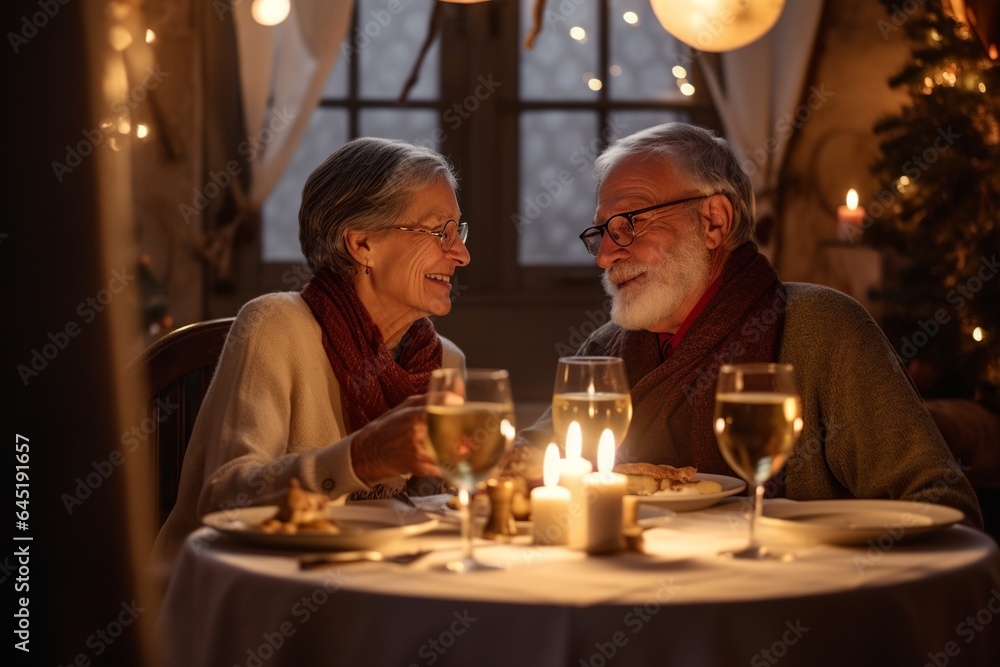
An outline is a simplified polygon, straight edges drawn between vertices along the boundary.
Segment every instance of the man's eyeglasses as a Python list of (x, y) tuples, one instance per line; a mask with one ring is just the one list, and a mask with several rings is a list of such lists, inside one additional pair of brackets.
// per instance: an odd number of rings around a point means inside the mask
[(459, 239), (464, 243), (468, 237), (468, 223), (464, 221), (458, 222), (454, 220), (448, 220), (441, 231), (432, 231), (423, 229), (404, 227), (392, 227), (391, 229), (428, 234), (439, 238), (442, 251), (446, 253), (450, 251), (454, 246), (456, 241)]
[(652, 206), (634, 211), (617, 214), (609, 218), (605, 223), (589, 227), (578, 236), (583, 242), (590, 254), (596, 258), (599, 251), (604, 234), (608, 233), (613, 241), (620, 247), (628, 247), (635, 239), (634, 217), (647, 212), (706, 198), (714, 195), (701, 195), (681, 199)]

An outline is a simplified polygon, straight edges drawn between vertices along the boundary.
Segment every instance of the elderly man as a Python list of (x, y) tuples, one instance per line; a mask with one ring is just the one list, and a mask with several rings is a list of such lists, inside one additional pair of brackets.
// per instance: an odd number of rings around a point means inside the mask
[[(837, 291), (816, 285), (783, 282), (752, 242), (755, 224), (755, 202), (750, 182), (729, 145), (706, 129), (675, 122), (648, 129), (614, 143), (594, 163), (599, 189), (595, 223), (580, 236), (604, 273), (602, 283), (612, 299), (611, 322), (591, 334), (577, 354), (622, 356), (630, 382), (634, 413), (629, 432), (619, 451), (618, 461), (693, 465), (703, 472), (733, 475), (721, 456), (711, 427), (717, 371), (725, 363), (777, 361), (793, 365), (802, 399), (804, 427), (796, 450), (768, 490), (798, 500), (840, 498), (902, 499), (946, 504), (963, 511), (971, 525), (982, 526), (977, 500), (887, 340), (862, 305)], [(548, 413), (521, 437), (537, 444), (551, 439), (551, 423)], [(514, 468), (535, 457), (514, 456), (509, 465)]]

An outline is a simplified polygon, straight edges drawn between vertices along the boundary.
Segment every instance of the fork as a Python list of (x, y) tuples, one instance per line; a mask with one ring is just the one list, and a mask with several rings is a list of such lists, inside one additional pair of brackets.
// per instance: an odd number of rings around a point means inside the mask
[(418, 551), (389, 556), (378, 551), (355, 551), (305, 555), (298, 558), (300, 569), (307, 570), (320, 568), (330, 565), (358, 562), (385, 562), (406, 565), (414, 562), (430, 553), (430, 550), (420, 550)]

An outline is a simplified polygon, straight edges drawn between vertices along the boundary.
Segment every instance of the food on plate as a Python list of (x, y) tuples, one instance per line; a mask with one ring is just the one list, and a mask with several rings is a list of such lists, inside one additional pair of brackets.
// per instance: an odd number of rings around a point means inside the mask
[(690, 466), (678, 468), (669, 465), (638, 462), (639, 463), (624, 463), (614, 466), (613, 471), (627, 476), (627, 489), (629, 494), (640, 495), (701, 495), (722, 492), (722, 486), (718, 482), (697, 479), (697, 468)]
[(258, 527), (262, 532), (269, 533), (295, 534), (300, 533), (316, 533), (335, 534), (341, 532), (337, 525), (322, 515), (329, 501), (327, 496), (302, 489), (299, 480), (293, 477), (289, 481), (289, 487), (284, 503), (275, 516), (262, 522)]

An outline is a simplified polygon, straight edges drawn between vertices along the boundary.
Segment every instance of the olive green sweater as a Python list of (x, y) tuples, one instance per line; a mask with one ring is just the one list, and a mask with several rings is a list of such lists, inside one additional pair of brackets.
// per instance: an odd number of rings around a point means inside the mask
[[(787, 283), (787, 304), (778, 361), (793, 365), (803, 406), (804, 428), (795, 450), (783, 470), (786, 498), (800, 500), (844, 498), (899, 499), (944, 504), (963, 511), (970, 526), (982, 527), (981, 513), (974, 491), (949, 450), (895, 352), (873, 319), (859, 303), (836, 290), (812, 284)], [(593, 333), (578, 350), (579, 355), (604, 355), (617, 326), (610, 322)], [(551, 415), (547, 411), (537, 424), (521, 433), (518, 440), (545, 444), (552, 439)], [(517, 457), (524, 464), (537, 457)], [(697, 389), (714, 392), (714, 385)], [(629, 378), (633, 386), (640, 378)]]

